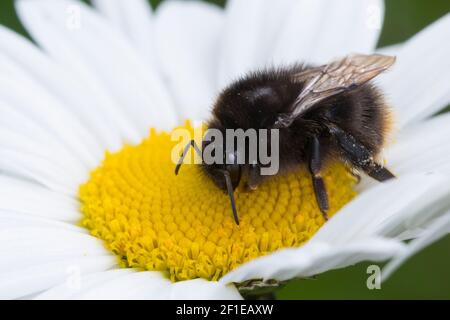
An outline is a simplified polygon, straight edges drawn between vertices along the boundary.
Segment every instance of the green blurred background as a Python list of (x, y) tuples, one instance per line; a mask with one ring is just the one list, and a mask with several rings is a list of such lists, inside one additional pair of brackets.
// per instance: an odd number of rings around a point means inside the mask
[[(276, 292), (277, 298), (282, 299), (450, 299), (450, 235), (416, 255), (405, 264), (387, 281), (383, 283), (380, 290), (367, 290), (366, 281), (368, 276), (366, 267), (372, 263), (362, 263), (352, 267), (328, 272), (320, 275), (315, 280), (294, 280)], [(380, 47), (404, 41), (437, 19), (450, 11), (450, 0), (386, 0), (386, 14), (381, 37), (378, 46)], [(28, 35), (18, 20), (13, 7), (14, 0), (0, 0), (0, 24), (6, 25), (22, 34)], [(152, 6), (156, 7), (162, 0), (150, 0)], [(209, 0), (219, 5), (223, 5), (226, 0)]]

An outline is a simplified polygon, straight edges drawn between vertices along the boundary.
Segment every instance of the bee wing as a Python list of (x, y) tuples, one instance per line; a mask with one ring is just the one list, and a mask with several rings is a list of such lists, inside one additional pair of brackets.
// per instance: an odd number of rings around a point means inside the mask
[(295, 101), (291, 113), (282, 115), (275, 124), (275, 127), (287, 127), (299, 116), (315, 104), (325, 99), (348, 90), (351, 90), (366, 83), (391, 67), (395, 63), (396, 57), (375, 54), (371, 55), (365, 55), (358, 54), (351, 55), (326, 65), (306, 70), (293, 76), (293, 81), (306, 83), (304, 88)]

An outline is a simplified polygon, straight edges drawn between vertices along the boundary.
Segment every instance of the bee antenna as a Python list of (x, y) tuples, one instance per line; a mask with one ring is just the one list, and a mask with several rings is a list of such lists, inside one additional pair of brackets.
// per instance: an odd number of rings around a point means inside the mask
[(183, 152), (180, 157), (176, 166), (175, 171), (175, 175), (178, 175), (180, 169), (185, 157), (186, 157), (187, 153), (188, 152), (190, 147), (192, 146), (197, 153), (202, 157), (202, 152), (198, 147), (194, 140), (190, 140), (186, 145), (184, 148)]
[(239, 225), (239, 219), (237, 211), (236, 206), (234, 195), (233, 188), (230, 175), (228, 171), (224, 170), (221, 172), (224, 174), (224, 178), (225, 178), (228, 195), (230, 199), (232, 209), (233, 213), (234, 219), (237, 225)]

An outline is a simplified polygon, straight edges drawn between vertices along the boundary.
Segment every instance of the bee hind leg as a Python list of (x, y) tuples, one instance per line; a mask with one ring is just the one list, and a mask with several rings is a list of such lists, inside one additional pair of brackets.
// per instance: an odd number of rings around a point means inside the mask
[(371, 152), (354, 137), (337, 126), (331, 126), (330, 129), (331, 134), (335, 137), (343, 152), (345, 157), (355, 166), (363, 170), (367, 174), (376, 180), (382, 182), (396, 177), (388, 169), (377, 163), (375, 161)]
[(323, 179), (321, 175), (322, 166), (323, 162), (323, 156), (321, 153), (320, 143), (317, 137), (315, 135), (310, 143), (310, 147), (309, 170), (312, 177), (312, 181), (315, 194), (316, 200), (325, 220), (328, 220), (328, 216), (327, 214), (329, 207), (328, 197), (325, 184)]
[(392, 173), (386, 168), (378, 164), (378, 163), (373, 162), (361, 168), (371, 177), (380, 182), (383, 182), (390, 179), (395, 178), (395, 175)]

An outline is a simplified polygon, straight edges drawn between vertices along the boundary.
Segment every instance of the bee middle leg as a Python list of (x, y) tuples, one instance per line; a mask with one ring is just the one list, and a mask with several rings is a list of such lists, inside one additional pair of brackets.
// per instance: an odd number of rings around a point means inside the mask
[(323, 179), (321, 173), (323, 162), (323, 154), (321, 153), (321, 149), (319, 139), (315, 136), (311, 139), (310, 146), (309, 170), (312, 176), (312, 181), (315, 194), (316, 200), (321, 211), (325, 219), (328, 220), (328, 216), (327, 214), (329, 207), (328, 197), (325, 184)]
[(262, 181), (262, 178), (260, 172), (260, 166), (257, 164), (250, 164), (248, 167), (248, 176), (246, 186), (248, 191), (252, 191), (257, 189), (259, 185)]

